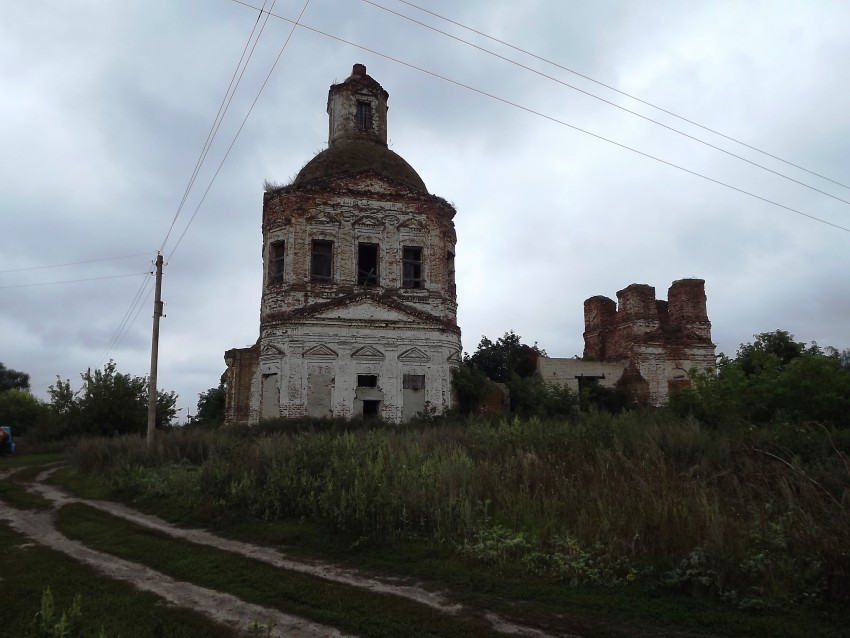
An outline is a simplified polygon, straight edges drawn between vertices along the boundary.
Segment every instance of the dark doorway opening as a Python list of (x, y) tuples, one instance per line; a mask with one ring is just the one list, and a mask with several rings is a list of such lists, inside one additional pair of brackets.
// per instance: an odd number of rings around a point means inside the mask
[(364, 419), (378, 418), (379, 414), (379, 410), (381, 401), (377, 400), (363, 400), (363, 415)]

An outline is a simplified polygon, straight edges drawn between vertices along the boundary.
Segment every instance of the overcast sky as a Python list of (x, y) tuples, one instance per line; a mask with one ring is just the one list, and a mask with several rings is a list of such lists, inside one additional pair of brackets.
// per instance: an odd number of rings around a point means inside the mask
[[(511, 329), (556, 357), (582, 354), (583, 299), (599, 294), (611, 297), (631, 283), (651, 284), (662, 299), (673, 279), (705, 278), (713, 340), (728, 355), (759, 332), (787, 329), (800, 341), (850, 348), (850, 82), (850, 2), (836, 1), (721, 1), (414, 0), (458, 26), (394, 0), (311, 0), (304, 12), (300, 26), (293, 34), (217, 177), (213, 177), (293, 26), (280, 18), (269, 19), (163, 252), (167, 258), (163, 286), (167, 317), (161, 321), (160, 387), (178, 392), (181, 420), (195, 411), (198, 393), (218, 384), (226, 348), (250, 346), (258, 338), (263, 180), (285, 183), (327, 143), (326, 91), (358, 62), (389, 92), (389, 145), (417, 170), (428, 188), (457, 207), (458, 318), (465, 351), (473, 351), (483, 334), (494, 339)], [(42, 398), (57, 375), (79, 388), (79, 373), (113, 358), (121, 371), (144, 376), (149, 370), (152, 295), (151, 264), (171, 225), (259, 12), (229, 0), (0, 1), (0, 362), (30, 374), (34, 392)], [(802, 183), (808, 188), (575, 90), (581, 89)], [(305, 0), (278, 0), (272, 12), (294, 21)], [(383, 10), (375, 3), (488, 50), (501, 58)], [(461, 24), (537, 55), (540, 60), (463, 28)], [(699, 177), (693, 172), (800, 212), (794, 212)], [(611, 143), (612, 141), (684, 168), (688, 173)], [(639, 101), (547, 62), (554, 63), (644, 101)], [(121, 257), (70, 266), (49, 266)]]

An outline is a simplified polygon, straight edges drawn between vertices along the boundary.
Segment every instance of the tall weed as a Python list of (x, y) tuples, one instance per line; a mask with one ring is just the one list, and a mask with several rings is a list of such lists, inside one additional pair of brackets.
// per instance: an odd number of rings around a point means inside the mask
[(466, 559), (492, 565), (510, 564), (544, 577), (571, 583), (614, 584), (644, 578), (665, 586), (722, 597), (740, 604), (850, 602), (850, 474), (847, 458), (850, 436), (814, 425), (786, 424), (767, 428), (705, 429), (695, 420), (659, 411), (621, 414), (590, 413), (572, 420), (515, 419), (444, 422), (413, 427), (349, 428), (333, 422), (326, 430), (307, 425), (290, 430), (186, 431), (163, 435), (150, 455), (139, 438), (83, 440), (70, 457), (80, 471), (100, 475), (124, 495), (159, 499), (208, 519), (269, 521), (301, 517), (330, 525), (352, 536), (379, 539), (421, 537), (455, 544)]

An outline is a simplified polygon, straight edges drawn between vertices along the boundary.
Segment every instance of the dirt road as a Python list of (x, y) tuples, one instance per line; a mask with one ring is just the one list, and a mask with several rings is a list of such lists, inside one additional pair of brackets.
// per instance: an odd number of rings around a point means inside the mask
[[(140, 589), (151, 592), (178, 606), (192, 609), (239, 632), (246, 632), (250, 624), (255, 621), (275, 625), (271, 635), (295, 638), (321, 636), (333, 637), (346, 635), (335, 629), (284, 613), (278, 610), (247, 603), (231, 595), (175, 580), (146, 566), (117, 558), (88, 548), (80, 542), (71, 540), (59, 533), (54, 524), (55, 511), (65, 504), (82, 503), (134, 523), (180, 539), (238, 554), (283, 569), (307, 574), (330, 581), (349, 585), (380, 594), (388, 594), (405, 598), (450, 615), (462, 614), (465, 610), (461, 605), (452, 603), (444, 596), (417, 586), (363, 575), (356, 571), (321, 562), (296, 560), (270, 548), (222, 538), (203, 530), (179, 528), (154, 516), (144, 514), (118, 503), (77, 498), (43, 481), (57, 468), (50, 468), (39, 474), (35, 483), (26, 486), (29, 491), (39, 494), (51, 502), (54, 508), (49, 511), (22, 510), (6, 506), (0, 508), (0, 519), (8, 522), (12, 528), (29, 537), (33, 541), (61, 552), (91, 567), (110, 578), (127, 582)], [(550, 634), (512, 623), (494, 614), (485, 614), (495, 633), (540, 638), (552, 638)], [(573, 634), (566, 638), (580, 638)]]

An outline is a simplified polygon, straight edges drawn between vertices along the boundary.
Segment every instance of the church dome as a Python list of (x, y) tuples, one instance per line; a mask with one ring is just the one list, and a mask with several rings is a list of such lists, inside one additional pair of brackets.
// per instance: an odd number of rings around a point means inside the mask
[(351, 175), (370, 170), (419, 191), (428, 192), (424, 182), (414, 169), (399, 155), (381, 144), (364, 140), (340, 140), (317, 155), (300, 170), (293, 183), (298, 186), (331, 178)]
[(332, 178), (354, 175), (366, 171), (371, 171), (421, 192), (428, 193), (427, 188), (418, 174), (404, 159), (387, 147), (387, 134), (388, 92), (366, 72), (366, 67), (361, 64), (354, 64), (351, 75), (344, 81), (331, 86), (328, 93), (327, 109), (329, 126), (328, 148), (317, 155), (303, 167), (292, 184), (299, 186), (326, 180)]

